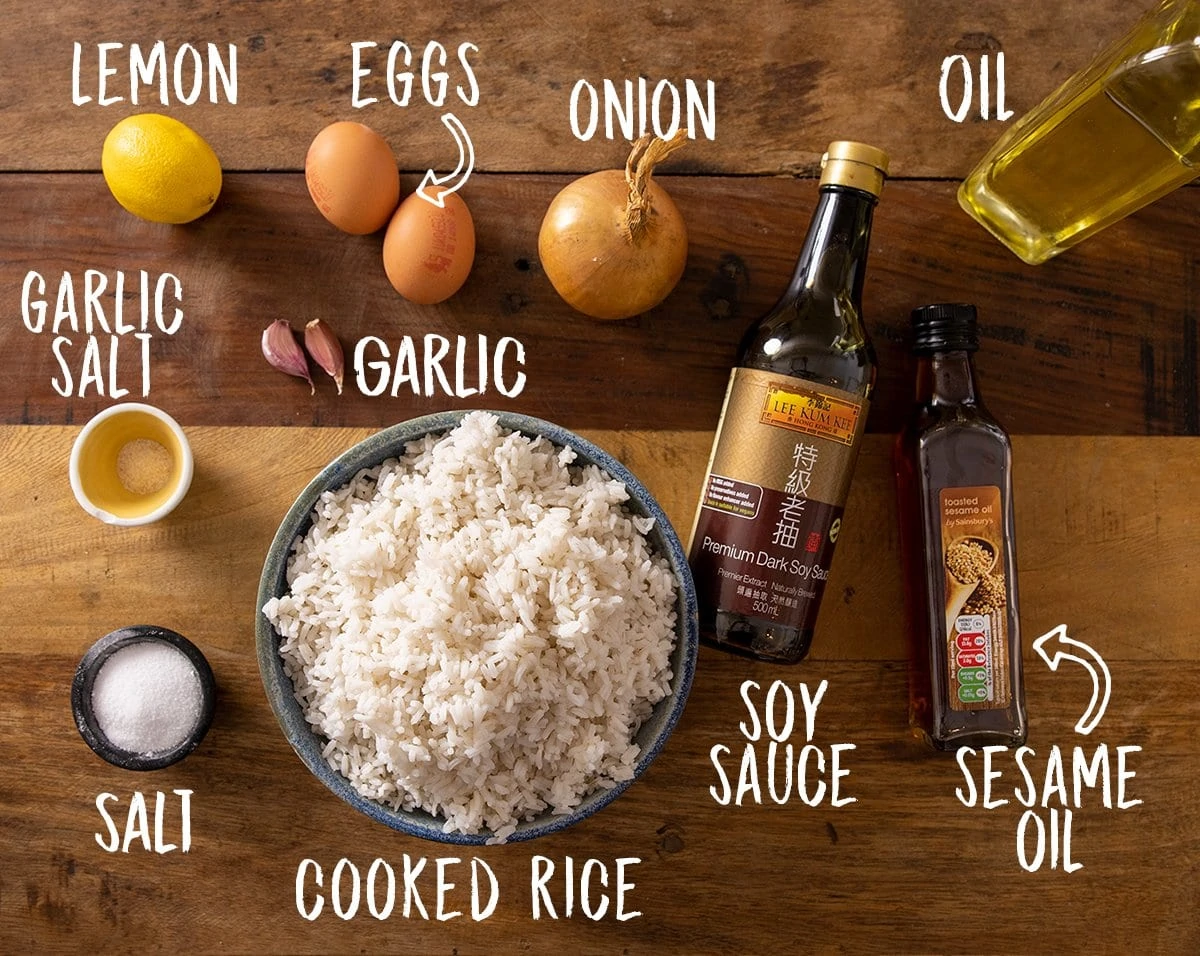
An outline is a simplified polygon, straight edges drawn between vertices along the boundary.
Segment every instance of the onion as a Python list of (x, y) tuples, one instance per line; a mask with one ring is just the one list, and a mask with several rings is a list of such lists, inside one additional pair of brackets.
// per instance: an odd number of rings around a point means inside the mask
[(538, 246), (541, 263), (554, 288), (569, 305), (591, 318), (610, 320), (627, 318), (647, 311), (662, 302), (682, 278), (687, 256), (687, 231), (678, 209), (667, 193), (651, 177), (656, 164), (687, 141), (685, 130), (668, 140), (645, 135), (634, 144), (624, 171), (606, 170), (581, 177), (564, 187), (552, 200), (540, 228)]

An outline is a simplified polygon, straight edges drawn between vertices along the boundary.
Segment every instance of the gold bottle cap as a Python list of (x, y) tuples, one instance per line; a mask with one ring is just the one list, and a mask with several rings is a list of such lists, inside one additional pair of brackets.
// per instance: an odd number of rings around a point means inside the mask
[(821, 160), (822, 172), (819, 185), (841, 185), (866, 191), (877, 197), (881, 194), (889, 163), (889, 157), (885, 151), (863, 143), (848, 141), (836, 141), (831, 143)]

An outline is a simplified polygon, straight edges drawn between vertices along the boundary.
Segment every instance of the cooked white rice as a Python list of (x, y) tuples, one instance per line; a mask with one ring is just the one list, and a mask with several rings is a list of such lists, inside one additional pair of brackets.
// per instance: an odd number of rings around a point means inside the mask
[(566, 814), (591, 792), (632, 778), (639, 749), (632, 738), (653, 707), (670, 692), (676, 589), (668, 562), (652, 552), (645, 538), (653, 522), (626, 511), (627, 488), (595, 466), (575, 467), (573, 450), (502, 429), (493, 415), (476, 412), (449, 433), (412, 442), (402, 457), (358, 474), (348, 485), (320, 496), (309, 533), (297, 539), (286, 570), (290, 592), (262, 609), (283, 638), (279, 651), (309, 725), (326, 738), (325, 759), (365, 797), (393, 807), (444, 815), (446, 833), (491, 831), (495, 842), (508, 838), (518, 823), (547, 809)]

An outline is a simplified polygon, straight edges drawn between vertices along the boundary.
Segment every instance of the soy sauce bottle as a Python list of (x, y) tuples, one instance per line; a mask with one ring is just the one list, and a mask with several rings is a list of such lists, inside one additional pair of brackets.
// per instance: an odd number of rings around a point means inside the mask
[(975, 307), (961, 304), (941, 304), (922, 307), (912, 313), (913, 347), (918, 359), (915, 402), (905, 429), (898, 438), (895, 458), (911, 660), (910, 722), (936, 749), (1023, 744), (1027, 734), (1018, 607), (1010, 438), (981, 402), (972, 356), (978, 347)]
[(859, 142), (833, 142), (823, 158), (818, 201), (789, 285), (778, 302), (745, 335), (731, 376), (692, 532), (689, 557), (698, 593), (702, 640), (722, 649), (772, 662), (797, 663), (809, 650), (875, 381), (876, 357), (861, 315), (861, 299), (874, 209), (886, 175), (889, 159), (883, 151)]

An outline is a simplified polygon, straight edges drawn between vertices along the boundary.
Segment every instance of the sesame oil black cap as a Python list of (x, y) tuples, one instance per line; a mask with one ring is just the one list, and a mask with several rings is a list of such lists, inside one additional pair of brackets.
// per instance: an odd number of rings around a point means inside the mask
[(928, 305), (915, 309), (911, 314), (913, 334), (913, 352), (920, 354), (950, 351), (962, 351), (973, 352), (978, 349), (977, 312), (974, 305), (957, 303)]

